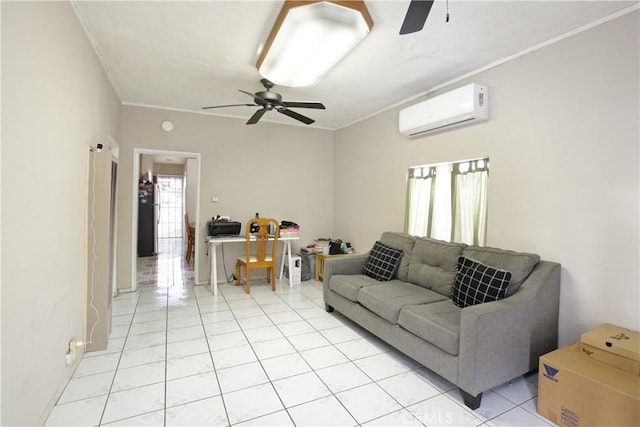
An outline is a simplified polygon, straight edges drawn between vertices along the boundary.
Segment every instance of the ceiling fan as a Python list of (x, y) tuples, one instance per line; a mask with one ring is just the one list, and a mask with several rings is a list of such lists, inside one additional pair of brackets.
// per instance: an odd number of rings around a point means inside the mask
[(424, 0), (411, 0), (407, 12), (399, 33), (401, 35), (417, 32), (422, 30), (434, 2), (433, 0), (426, 1)]
[(254, 98), (254, 104), (237, 104), (202, 107), (202, 109), (208, 109), (239, 106), (257, 106), (262, 107), (256, 111), (246, 123), (248, 125), (257, 123), (267, 111), (275, 110), (278, 112), (308, 125), (316, 121), (289, 109), (290, 107), (297, 108), (326, 109), (322, 103), (312, 102), (291, 102), (282, 100), (282, 96), (278, 93), (271, 91), (274, 86), (272, 82), (264, 78), (260, 80), (266, 90), (253, 93), (247, 92), (243, 90), (238, 90)]

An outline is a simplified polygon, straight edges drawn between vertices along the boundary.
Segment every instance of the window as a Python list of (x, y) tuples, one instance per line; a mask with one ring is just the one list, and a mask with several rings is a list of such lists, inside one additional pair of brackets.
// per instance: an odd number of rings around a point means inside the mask
[(468, 161), (411, 167), (408, 172), (407, 202), (405, 228), (407, 233), (418, 236), (425, 236), (448, 241), (479, 245), (484, 245), (486, 240), (487, 206), (487, 189), (489, 170), (489, 158), (483, 158)]

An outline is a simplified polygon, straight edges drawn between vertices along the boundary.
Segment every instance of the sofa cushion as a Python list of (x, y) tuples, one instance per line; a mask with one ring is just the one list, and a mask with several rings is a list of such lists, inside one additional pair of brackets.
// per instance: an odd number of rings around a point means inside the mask
[(446, 299), (444, 296), (424, 288), (409, 283), (397, 281), (394, 281), (359, 289), (358, 297), (358, 302), (365, 307), (379, 316), (392, 323), (397, 323), (399, 313), (403, 306), (410, 304), (419, 304), (440, 301)]
[(451, 300), (448, 299), (443, 301), (419, 305), (407, 305), (402, 308), (398, 320), (398, 325), (444, 351), (454, 356), (458, 355), (459, 350), (460, 330), (461, 308), (454, 305)]
[(464, 307), (502, 299), (506, 296), (507, 290), (510, 284), (511, 274), (509, 271), (494, 268), (486, 265), (474, 260), (461, 256), (458, 262), (458, 271), (452, 294), (452, 301), (456, 306), (464, 308)]
[(352, 274), (348, 275), (332, 275), (328, 286), (330, 290), (354, 302), (358, 302), (358, 294), (361, 288), (380, 284), (380, 282), (367, 276), (360, 274)]
[(528, 253), (517, 252), (495, 248), (475, 246), (469, 246), (464, 249), (462, 255), (493, 267), (511, 272), (511, 283), (507, 292), (507, 296), (514, 294), (519, 288), (529, 275), (540, 259), (539, 255)]
[(452, 288), (455, 282), (455, 278), (457, 271), (457, 261), (466, 245), (459, 243), (453, 243), (427, 238), (416, 239), (409, 267), (408, 280), (410, 282), (435, 291), (444, 296), (450, 297)]
[(417, 238), (406, 233), (392, 232), (384, 232), (379, 239), (380, 242), (386, 245), (403, 251), (403, 253), (397, 273), (398, 280), (407, 281), (409, 266), (410, 261), (415, 242)]
[(362, 270), (362, 274), (366, 275), (379, 281), (389, 281), (397, 271), (403, 252), (402, 250), (393, 248), (378, 241), (376, 241), (369, 253), (367, 261)]

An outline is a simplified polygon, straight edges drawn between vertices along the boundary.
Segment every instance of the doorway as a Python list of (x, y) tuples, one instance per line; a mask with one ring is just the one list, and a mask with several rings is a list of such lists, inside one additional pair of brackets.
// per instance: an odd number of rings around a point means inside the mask
[[(198, 258), (200, 248), (195, 247), (195, 255), (189, 264), (185, 261), (186, 241), (184, 234), (184, 224), (185, 212), (189, 213), (192, 222), (198, 223), (200, 180), (200, 153), (166, 151), (145, 149), (134, 149), (133, 176), (134, 193), (132, 217), (138, 219), (132, 223), (132, 291), (139, 286), (156, 286), (167, 287), (178, 285), (194, 284), (198, 275), (199, 263)], [(139, 197), (138, 190), (140, 182), (149, 183), (154, 190), (154, 205), (153, 226), (154, 252), (139, 257), (137, 241), (139, 225)]]
[[(155, 246), (154, 257), (138, 257), (138, 282), (142, 285), (161, 287), (181, 286), (193, 281), (193, 267), (191, 263), (186, 262), (185, 255), (186, 241), (183, 235), (184, 229), (184, 202), (185, 194), (183, 184), (183, 176), (157, 174), (154, 179), (156, 191), (155, 204), (156, 217), (154, 223)], [(162, 169), (162, 164), (158, 164), (155, 168)]]
[(159, 218), (158, 219), (157, 239), (170, 239), (183, 238), (184, 228), (184, 196), (183, 176), (161, 175), (157, 175), (158, 189)]

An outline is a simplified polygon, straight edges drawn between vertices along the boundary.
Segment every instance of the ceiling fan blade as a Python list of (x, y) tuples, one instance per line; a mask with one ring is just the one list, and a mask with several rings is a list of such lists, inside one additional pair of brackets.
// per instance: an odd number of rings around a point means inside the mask
[(431, 8), (434, 2), (433, 0), (428, 1), (422, 0), (412, 0), (409, 5), (408, 9), (399, 34), (401, 35), (413, 33), (422, 30), (429, 14)]
[(261, 97), (255, 94), (239, 89), (239, 91), (250, 96), (256, 100), (256, 101), (260, 101), (264, 103), (267, 103), (267, 101)]
[(203, 107), (200, 109), (207, 109), (222, 108), (226, 107), (245, 106), (254, 106), (257, 104), (231, 104), (229, 105), (223, 105), (213, 106)]
[(258, 110), (257, 110), (246, 123), (248, 125), (257, 123), (266, 112), (267, 110), (266, 108), (262, 108)]
[(302, 122), (308, 125), (313, 123), (316, 121), (315, 120), (285, 108), (280, 108), (282, 109), (277, 109), (278, 112), (286, 115), (292, 118)]
[(322, 103), (312, 102), (294, 102), (284, 101), (283, 103), (286, 107), (291, 108), (289, 107), (297, 108), (301, 108), (322, 109), (326, 109), (324, 105)]

